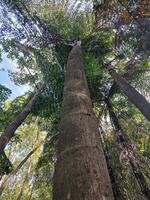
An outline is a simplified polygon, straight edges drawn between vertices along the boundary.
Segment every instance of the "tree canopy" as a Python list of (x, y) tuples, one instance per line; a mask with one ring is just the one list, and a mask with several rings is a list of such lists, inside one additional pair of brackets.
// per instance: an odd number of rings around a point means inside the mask
[[(85, 71), (94, 112), (99, 123), (99, 131), (107, 163), (115, 200), (147, 200), (150, 189), (150, 124), (140, 109), (135, 105), (119, 86), (111, 73), (112, 69), (138, 92), (147, 101), (147, 105), (150, 104), (150, 42), (149, 38), (150, 34), (150, 4), (148, 0), (135, 0), (131, 1), (121, 0), (88, 1), (80, 0), (57, 0), (53, 1), (41, 0), (1, 0), (0, 5), (0, 51), (1, 55), (6, 54), (8, 58), (17, 63), (17, 69), (8, 71), (9, 76), (14, 83), (22, 87), (27, 84), (30, 89), (25, 94), (14, 99), (10, 99), (11, 90), (5, 86), (0, 84), (0, 135), (2, 135), (7, 127), (30, 102), (40, 87), (44, 86), (36, 100), (29, 114), (16, 131), (14, 135), (8, 143), (3, 153), (0, 158), (0, 194), (2, 200), (13, 199), (47, 200), (52, 198), (54, 166), (57, 159), (56, 153), (56, 149), (60, 134), (59, 122), (61, 114), (61, 107), (63, 99), (63, 93), (67, 63), (69, 53), (78, 40), (82, 40), (82, 47)], [(18, 167), (21, 162), (23, 162), (22, 167)]]

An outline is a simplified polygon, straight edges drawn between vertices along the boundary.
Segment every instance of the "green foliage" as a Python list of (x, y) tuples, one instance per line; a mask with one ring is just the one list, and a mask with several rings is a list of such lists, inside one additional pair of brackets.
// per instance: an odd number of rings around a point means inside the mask
[(4, 125), (7, 120), (7, 116), (4, 108), (5, 106), (5, 102), (11, 93), (11, 90), (0, 84), (0, 133), (3, 129)]
[[(14, 170), (26, 156), (32, 149), (40, 144), (40, 142), (44, 140), (46, 135), (46, 128), (44, 128), (46, 123), (45, 120), (39, 117), (31, 117), (27, 119), (26, 119), (25, 123), (17, 130), (17, 134), (19, 135), (20, 140), (16, 143), (11, 143), (7, 146), (6, 151), (7, 155), (9, 155), (10, 160), (13, 161)], [(42, 150), (42, 144), (41, 147), (37, 149), (34, 153), (26, 162), (18, 172), (9, 178), (11, 179), (8, 180), (8, 184), (5, 189), (1, 198), (4, 199), (9, 199), (11, 194), (13, 200), (15, 200), (16, 199), (19, 193), (21, 187), (25, 179), (25, 177), (28, 171), (28, 177), (25, 182), (22, 199), (28, 199), (30, 194), (31, 190), (30, 186), (33, 186), (33, 183), (35, 179), (35, 169), (40, 155)], [(41, 199), (37, 197), (36, 191), (35, 194), (33, 191), (33, 199)], [(44, 125), (43, 130), (40, 129)]]
[(97, 59), (98, 59), (99, 62), (102, 61), (102, 60), (106, 54), (112, 51), (113, 38), (113, 34), (110, 32), (96, 32), (89, 36), (85, 39), (84, 39), (83, 43), (83, 47), (85, 51), (91, 54)]
[(5, 101), (3, 108), (2, 109), (1, 108), (2, 112), (0, 116), (0, 132), (3, 132), (9, 123), (20, 113), (27, 104), (32, 96), (30, 95), (23, 95), (25, 96), (20, 96), (13, 100), (9, 100)]
[(34, 54), (35, 49), (28, 46), (29, 45), (24, 45), (14, 39), (10, 40), (9, 41), (8, 39), (2, 42), (3, 50), (3, 51), (7, 53), (8, 58), (16, 61), (18, 70), (14, 72), (10, 70), (9, 69), (9, 74), (11, 78), (15, 83), (17, 85), (21, 85), (26, 84), (33, 85), (36, 83), (38, 83), (41, 75), (40, 74), (39, 67), (36, 62)]
[[(39, 113), (40, 111), (42, 115), (47, 116), (51, 115), (54, 112), (59, 112), (60, 108), (60, 104), (62, 100), (62, 95), (64, 79), (64, 72), (62, 67), (59, 63), (58, 61), (53, 47), (49, 47), (51, 48), (46, 48), (42, 50), (38, 51), (38, 49), (35, 53), (36, 62), (40, 68), (42, 74), (42, 78), (44, 82), (46, 85), (46, 89), (43, 94), (42, 97), (39, 97), (39, 101), (36, 103), (34, 111), (35, 113), (37, 112)], [(37, 106), (40, 109), (36, 109)], [(40, 107), (41, 104), (41, 109)], [(43, 115), (42, 113), (43, 111)]]
[(0, 109), (3, 105), (4, 107), (4, 103), (11, 93), (11, 90), (7, 88), (3, 85), (0, 84)]
[(0, 157), (0, 176), (2, 176), (6, 174), (8, 174), (12, 171), (13, 167), (12, 163), (10, 161), (5, 154), (4, 152)]
[[(16, 61), (18, 65), (18, 72), (9, 71), (10, 78), (17, 84), (22, 85), (27, 84), (34, 88), (42, 83), (46, 85), (46, 89), (42, 93), (32, 110), (31, 114), (17, 131), (16, 135), (6, 148), (6, 152), (15, 167), (18, 165), (28, 152), (42, 140), (46, 138), (49, 142), (45, 143), (42, 149), (40, 148), (14, 177), (13, 176), (4, 191), (2, 199), (16, 199), (28, 170), (30, 171), (28, 178), (25, 182), (24, 190), (22, 198), (26, 200), (33, 189), (32, 200), (44, 199), (47, 200), (52, 198), (52, 178), (54, 170), (54, 163), (56, 159), (56, 153), (55, 146), (57, 143), (58, 127), (60, 108), (62, 102), (65, 71), (68, 55), (72, 47), (72, 41), (79, 38), (82, 38), (82, 46), (85, 64), (85, 70), (91, 97), (95, 106), (94, 110), (98, 117), (101, 111), (101, 118), (100, 120), (105, 130), (105, 140), (104, 147), (111, 174), (114, 178), (113, 186), (114, 190), (118, 191), (118, 195), (116, 199), (121, 200), (144, 199), (143, 195), (139, 192), (140, 189), (135, 178), (131, 172), (128, 162), (120, 156), (121, 154), (120, 148), (110, 124), (110, 120), (104, 104), (104, 99), (109, 95), (113, 103), (113, 106), (122, 127), (132, 144), (136, 148), (136, 152), (147, 161), (142, 163), (138, 160), (139, 165), (148, 183), (149, 169), (148, 165), (150, 157), (149, 132), (150, 126), (138, 110), (124, 96), (113, 81), (109, 74), (108, 75), (102, 65), (113, 59), (117, 55), (114, 65), (118, 72), (122, 74), (126, 72), (128, 68), (132, 69), (127, 77), (138, 90), (149, 100), (149, 74), (146, 72), (139, 72), (138, 69), (149, 70), (149, 62), (147, 56), (141, 55), (141, 60), (138, 64), (126, 66), (128, 61), (133, 55), (133, 50), (138, 46), (137, 39), (138, 32), (135, 25), (124, 35), (119, 35), (111, 30), (96, 32), (92, 32), (93, 24), (92, 15), (91, 11), (84, 10), (85, 2), (71, 1), (54, 1), (42, 1), (39, 3), (28, 2), (26, 5), (29, 10), (31, 23), (36, 26), (34, 19), (38, 16), (46, 26), (49, 33), (53, 32), (60, 39), (59, 43), (53, 45), (44, 38), (37, 36), (33, 37), (31, 32), (25, 42), (14, 39), (10, 40), (3, 40), (1, 43), (3, 51), (6, 52), (9, 58)], [(6, 99), (10, 94), (10, 90), (0, 85), (0, 123), (0, 131), (2, 132), (8, 124), (25, 106), (33, 96), (34, 92), (19, 97), (12, 101)], [(2, 163), (0, 166), (0, 172), (9, 173), (11, 169), (7, 159), (1, 159)], [(12, 5), (20, 5), (24, 9), (22, 1), (12, 1)], [(49, 140), (53, 135), (57, 135), (51, 143)], [(33, 38), (39, 45), (32, 45)], [(122, 45), (122, 37), (124, 37), (124, 45)], [(24, 29), (29, 28), (25, 25)]]
[(103, 72), (99, 65), (97, 60), (91, 55), (87, 53), (86, 53), (84, 57), (85, 57), (85, 70), (87, 78), (89, 88), (91, 97), (94, 102), (100, 102), (102, 98), (102, 95), (100, 91), (100, 90), (102, 86), (103, 88), (102, 83)]
[(81, 7), (85, 7), (84, 2), (80, 1), (81, 2), (73, 1), (73, 2), (69, 0), (64, 3), (56, 0), (52, 4), (51, 2), (44, 4), (46, 3), (36, 4), (37, 5), (31, 7), (32, 12), (36, 11), (39, 16), (44, 20), (46, 21), (47, 25), (49, 25), (50, 29), (54, 32), (61, 36), (64, 40), (73, 40), (79, 37), (83, 38), (84, 37), (90, 33), (92, 29), (92, 13), (93, 12), (89, 11), (85, 13)]

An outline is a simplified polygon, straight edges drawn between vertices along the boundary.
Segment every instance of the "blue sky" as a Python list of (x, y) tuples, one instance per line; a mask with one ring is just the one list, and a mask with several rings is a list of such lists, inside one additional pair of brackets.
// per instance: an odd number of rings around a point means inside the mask
[(9, 76), (8, 75), (8, 70), (16, 71), (17, 69), (17, 64), (14, 60), (13, 62), (12, 60), (7, 58), (6, 54), (3, 54), (2, 57), (3, 60), (0, 64), (0, 69), (4, 68), (6, 70), (4, 71), (0, 70), (0, 84), (4, 85), (8, 88), (11, 89), (12, 93), (10, 97), (12, 99), (13, 99), (18, 96), (23, 95), (27, 90), (28, 92), (29, 87), (27, 86), (18, 86), (14, 84), (15, 83), (11, 81)]

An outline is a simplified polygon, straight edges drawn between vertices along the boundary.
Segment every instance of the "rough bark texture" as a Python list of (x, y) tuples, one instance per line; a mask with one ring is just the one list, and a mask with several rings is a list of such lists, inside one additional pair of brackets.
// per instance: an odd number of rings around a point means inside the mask
[(111, 103), (110, 100), (106, 99), (107, 108), (108, 108), (111, 120), (112, 120), (112, 124), (114, 125), (117, 135), (118, 142), (121, 146), (123, 151), (124, 148), (129, 154), (129, 156), (127, 157), (130, 164), (130, 167), (140, 187), (142, 192), (145, 196), (147, 200), (149, 200), (150, 194), (150, 189), (142, 172), (140, 169), (140, 168), (137, 161), (138, 158), (134, 157), (133, 159), (130, 155), (134, 155), (134, 151), (130, 146), (128, 143), (128, 139), (127, 139), (125, 134), (122, 128), (116, 115), (114, 111)]
[(4, 149), (14, 135), (16, 130), (17, 130), (17, 129), (23, 122), (30, 113), (38, 97), (41, 93), (42, 88), (40, 88), (30, 101), (19, 115), (10, 123), (0, 137), (0, 156), (3, 153)]
[(115, 72), (116, 71), (112, 69), (109, 71), (111, 75), (112, 76), (119, 87), (129, 99), (141, 112), (147, 119), (148, 120), (150, 121), (150, 104), (138, 91), (134, 88), (122, 77)]
[(55, 168), (54, 181), (53, 196), (53, 200), (114, 200), (109, 176), (107, 166), (101, 144), (98, 129), (98, 123), (92, 109), (92, 103), (90, 97), (86, 79), (84, 71), (81, 48), (80, 46), (75, 46), (69, 55), (66, 73), (65, 85), (64, 90), (64, 97), (62, 107), (60, 126), (60, 131), (61, 135), (58, 143), (57, 150), (57, 160)]

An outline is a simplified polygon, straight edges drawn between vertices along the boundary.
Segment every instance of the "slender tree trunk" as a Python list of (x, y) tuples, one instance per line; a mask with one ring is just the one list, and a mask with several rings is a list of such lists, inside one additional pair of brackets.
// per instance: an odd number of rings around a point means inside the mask
[(38, 98), (38, 97), (41, 93), (42, 88), (39, 88), (37, 92), (25, 107), (21, 113), (10, 123), (0, 137), (0, 156), (3, 153), (4, 149), (14, 135), (15, 133), (15, 132), (19, 126), (23, 123), (26, 118), (30, 113), (34, 105)]
[(26, 162), (34, 153), (41, 145), (43, 143), (40, 143), (40, 144), (28, 153), (26, 157), (22, 160), (18, 166), (6, 177), (5, 178), (3, 181), (2, 183), (1, 181), (0, 188), (0, 195), (1, 195), (3, 191), (6, 186), (8, 180), (11, 176), (16, 174), (22, 167)]
[(25, 177), (21, 186), (20, 191), (16, 199), (17, 200), (21, 200), (23, 196), (24, 188), (25, 190), (25, 185), (30, 175), (31, 168), (32, 166), (32, 161), (30, 156), (30, 159), (26, 174), (25, 173)]
[(0, 195), (1, 195), (7, 184), (7, 182), (11, 176), (15, 175), (22, 167), (26, 162), (30, 157), (31, 159), (31, 157), (37, 150), (37, 149), (41, 147), (41, 145), (46, 143), (47, 142), (50, 143), (51, 143), (56, 136), (55, 134), (54, 136), (53, 136), (47, 141), (46, 142), (45, 141), (40, 142), (37, 146), (30, 151), (27, 155), (14, 170), (7, 176), (4, 176), (6, 177), (2, 180), (4, 181), (0, 181)]
[(66, 75), (65, 79), (64, 96), (61, 113), (60, 129), (60, 133), (61, 133), (57, 148), (57, 160), (55, 168), (54, 178), (53, 199), (54, 200), (113, 200), (113, 194), (104, 153), (100, 142), (100, 138), (98, 130), (98, 123), (92, 109), (92, 103), (90, 97), (84, 70), (81, 47), (77, 44), (72, 50), (69, 56), (68, 61)]
[(26, 162), (34, 153), (41, 145), (41, 142), (40, 145), (39, 145), (33, 149), (33, 150), (28, 153), (30, 154), (27, 154), (27, 155), (20, 163), (9, 175), (4, 178), (4, 179), (0, 184), (0, 197), (2, 193), (6, 186), (8, 180), (11, 176), (16, 174)]
[(31, 199), (33, 195), (33, 193), (34, 185), (32, 185), (29, 196), (29, 199), (27, 200), (31, 200)]
[(110, 100), (106, 99), (106, 101), (107, 107), (109, 111), (110, 117), (117, 133), (117, 136), (118, 142), (121, 146), (122, 150), (125, 149), (127, 153), (127, 158), (130, 164), (130, 166), (134, 175), (135, 176), (138, 183), (140, 187), (142, 192), (148, 200), (149, 200), (150, 194), (150, 190), (143, 174), (139, 167), (138, 163), (136, 161), (137, 158), (134, 156), (135, 154), (133, 150), (128, 143), (128, 140), (122, 128), (116, 115), (114, 111), (111, 103)]
[(1, 178), (0, 183), (0, 197), (2, 193), (1, 192), (1, 187), (7, 178), (7, 175), (3, 175)]
[(102, 139), (103, 147), (106, 159), (109, 172), (112, 186), (115, 200), (119, 199), (118, 200), (122, 199), (120, 200), (125, 200), (126, 197), (123, 196), (120, 190), (120, 183), (119, 185), (117, 180), (116, 182), (116, 175), (112, 167), (112, 160), (111, 162), (112, 156), (111, 157), (110, 153), (107, 143), (106, 145), (105, 133), (101, 125), (99, 123), (100, 134)]
[(115, 70), (111, 69), (110, 68), (109, 72), (119, 87), (129, 99), (141, 112), (147, 119), (148, 120), (150, 121), (150, 104), (138, 91), (134, 88), (122, 77), (118, 74), (117, 74)]
[[(17, 200), (21, 200), (23, 195), (24, 188), (29, 175), (29, 168), (26, 174), (23, 182), (21, 186), (20, 191), (16, 199)], [(30, 166), (29, 167), (30, 169)]]

